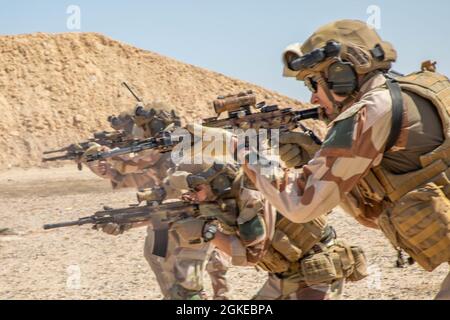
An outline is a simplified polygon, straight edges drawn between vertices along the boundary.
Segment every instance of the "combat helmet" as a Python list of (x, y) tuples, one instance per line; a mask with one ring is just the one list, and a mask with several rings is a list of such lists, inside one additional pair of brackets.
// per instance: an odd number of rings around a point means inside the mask
[(144, 136), (146, 138), (155, 136), (156, 134), (170, 126), (181, 126), (181, 122), (180, 117), (176, 114), (175, 110), (165, 103), (156, 101), (148, 104), (144, 107), (142, 104), (138, 104), (133, 113), (133, 120), (137, 127), (144, 131)]
[(133, 133), (134, 122), (133, 118), (131, 114), (126, 112), (123, 112), (117, 116), (113, 115), (109, 116), (107, 119), (113, 129), (118, 131), (122, 131), (126, 134), (128, 135), (132, 135)]
[(347, 97), (358, 91), (361, 85), (358, 81), (358, 75), (370, 75), (376, 71), (387, 72), (396, 60), (398, 54), (390, 43), (382, 40), (375, 30), (362, 21), (354, 20), (339, 20), (321, 27), (315, 32), (302, 44), (293, 44), (287, 47), (283, 53), (282, 59), (284, 67), (283, 76), (288, 77), (294, 77), (304, 82), (313, 91), (317, 90), (317, 84), (321, 85), (330, 98), (330, 90), (337, 95)]
[(186, 182), (190, 190), (195, 190), (197, 186), (204, 184), (209, 184), (214, 195), (219, 198), (228, 197), (233, 190), (233, 183), (236, 178), (238, 174), (238, 168), (233, 165), (229, 164), (214, 162), (209, 168), (197, 174), (191, 174), (186, 177)]

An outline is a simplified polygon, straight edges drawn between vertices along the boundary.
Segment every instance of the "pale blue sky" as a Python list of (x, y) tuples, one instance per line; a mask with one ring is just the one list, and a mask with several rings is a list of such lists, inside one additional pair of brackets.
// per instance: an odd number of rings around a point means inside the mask
[(379, 32), (384, 39), (393, 43), (399, 52), (399, 60), (394, 69), (405, 73), (417, 70), (422, 60), (431, 59), (438, 61), (438, 71), (450, 76), (450, 18), (450, 4), (448, 0), (413, 1), (401, 0), (390, 1), (360, 0), (285, 1), (243, 0), (215, 1), (211, 0), (121, 1), (87, 1), (83, 0), (57, 1), (44, 0), (38, 1), (15, 0), (11, 1), (1, 1), (0, 34), (18, 34), (38, 32), (68, 32), (66, 24), (68, 16), (66, 10), (69, 5), (78, 5), (81, 10), (81, 32), (100, 32), (118, 40), (237, 78), (252, 82), (302, 100), (309, 100), (309, 95), (302, 83), (281, 77), (281, 53), (285, 46), (294, 42), (301, 42), (320, 25), (337, 19), (348, 18), (368, 21), (367, 7), (377, 5), (381, 11), (381, 28)]

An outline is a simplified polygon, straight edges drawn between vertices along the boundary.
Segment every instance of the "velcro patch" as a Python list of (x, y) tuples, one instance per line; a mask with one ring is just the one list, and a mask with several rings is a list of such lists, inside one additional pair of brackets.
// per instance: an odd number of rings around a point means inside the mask
[(244, 223), (239, 225), (239, 231), (240, 237), (242, 240), (251, 242), (264, 235), (264, 225), (259, 216), (255, 216), (255, 217), (248, 221)]
[(355, 124), (356, 114), (351, 117), (341, 120), (335, 123), (328, 133), (323, 143), (322, 148), (330, 148), (347, 149), (351, 149), (353, 140), (353, 135)]

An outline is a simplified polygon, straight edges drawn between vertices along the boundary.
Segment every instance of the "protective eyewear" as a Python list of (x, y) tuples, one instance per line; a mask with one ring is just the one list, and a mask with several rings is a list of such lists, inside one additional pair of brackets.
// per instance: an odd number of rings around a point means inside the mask
[(318, 89), (318, 82), (314, 76), (309, 76), (311, 77), (306, 77), (304, 80), (305, 86), (313, 93), (317, 93)]

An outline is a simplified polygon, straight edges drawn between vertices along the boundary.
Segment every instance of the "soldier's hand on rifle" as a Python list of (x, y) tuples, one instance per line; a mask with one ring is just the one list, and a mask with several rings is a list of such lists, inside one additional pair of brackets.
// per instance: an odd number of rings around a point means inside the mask
[(101, 161), (98, 161), (97, 167), (99, 174), (104, 176), (105, 175), (107, 174), (109, 166), (107, 162), (108, 161), (103, 160), (99, 160)]
[(98, 230), (100, 230), (110, 235), (119, 235), (130, 229), (133, 226), (130, 224), (120, 224), (122, 225), (115, 223), (106, 223), (108, 224), (95, 225), (94, 224), (93, 229)]
[[(104, 146), (102, 146), (94, 142), (90, 144), (90, 146), (84, 153), (82, 157), (82, 161), (85, 162), (86, 162), (86, 160), (87, 156), (96, 154), (96, 153), (109, 151), (110, 150), (108, 147)], [(90, 164), (88, 163), (87, 163), (88, 165)]]
[(314, 157), (315, 153), (320, 149), (320, 145), (316, 144), (313, 139), (306, 134), (302, 132), (297, 132), (291, 131), (289, 132), (280, 133), (279, 139), (280, 143), (280, 147), (279, 152), (281, 160), (284, 161), (287, 168), (299, 167), (304, 165), (310, 160)]

